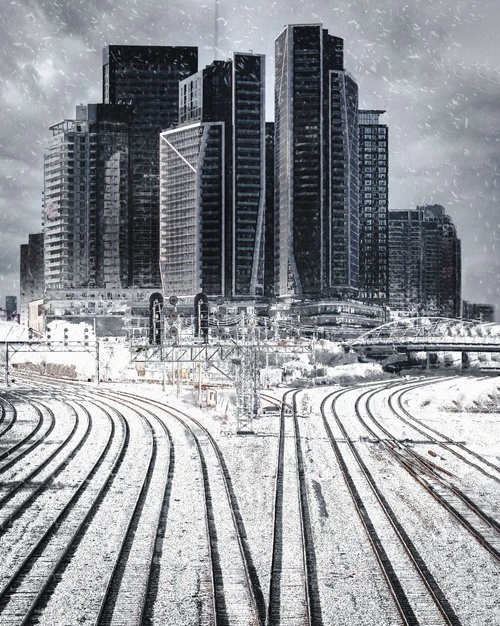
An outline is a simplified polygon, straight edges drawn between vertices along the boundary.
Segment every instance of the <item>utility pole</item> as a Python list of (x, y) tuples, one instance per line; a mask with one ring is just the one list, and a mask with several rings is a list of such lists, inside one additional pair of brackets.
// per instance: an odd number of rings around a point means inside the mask
[(6, 387), (9, 387), (9, 345), (8, 341), (5, 341), (5, 383)]

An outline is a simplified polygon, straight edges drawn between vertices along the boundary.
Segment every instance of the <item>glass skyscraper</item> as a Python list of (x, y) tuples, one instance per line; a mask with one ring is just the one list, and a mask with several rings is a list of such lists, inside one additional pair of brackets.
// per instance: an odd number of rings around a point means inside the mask
[(307, 25), (288, 25), (276, 40), (275, 55), (275, 200), (276, 222), (275, 228), (276, 260), (275, 279), (277, 296), (299, 296), (311, 298), (325, 298), (353, 295), (357, 293), (359, 266), (358, 175), (358, 86), (343, 66), (343, 40), (328, 34), (321, 24)]
[(376, 110), (364, 110), (359, 112), (359, 220), (360, 224), (359, 269), (359, 298), (364, 301), (382, 304), (387, 304), (388, 296), (388, 266), (389, 262), (388, 249), (388, 127), (380, 122), (380, 117), (386, 111)]
[(103, 100), (105, 104), (132, 106), (132, 118), (130, 136), (130, 198), (128, 244), (128, 258), (129, 268), (127, 273), (128, 287), (160, 287), (159, 258), (159, 132), (178, 123), (178, 89), (180, 81), (196, 72), (198, 68), (198, 52), (196, 47), (146, 46), (110, 45), (103, 50)]
[(191, 296), (201, 291), (230, 298), (251, 297), (263, 294), (265, 185), (264, 56), (251, 53), (234, 53), (231, 61), (214, 61), (210, 66), (181, 82), (179, 92), (179, 126), (161, 133), (160, 248), (160, 262), (164, 295)]

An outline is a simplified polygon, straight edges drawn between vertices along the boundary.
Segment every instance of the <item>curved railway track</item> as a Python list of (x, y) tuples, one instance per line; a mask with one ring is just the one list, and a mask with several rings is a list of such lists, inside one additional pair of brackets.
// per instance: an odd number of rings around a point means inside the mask
[(17, 414), (16, 410), (14, 406), (5, 396), (5, 391), (4, 394), (0, 396), (0, 407), (1, 411), (0, 418), (0, 444), (1, 442), (1, 438), (13, 427), (15, 423), (17, 418)]
[[(33, 616), (40, 613), (47, 599), (58, 580), (71, 552), (85, 533), (86, 526), (109, 489), (113, 477), (124, 457), (129, 437), (127, 424), (123, 422), (119, 425), (110, 415), (111, 427), (104, 447), (92, 465), (79, 482), (78, 486), (62, 509), (57, 511), (51, 522), (45, 525), (35, 541), (18, 561), (16, 566), (7, 579), (2, 581), (0, 589), (0, 616), (2, 624), (29, 624)], [(25, 502), (22, 511), (18, 511), (17, 516), (28, 511), (29, 502)], [(117, 436), (117, 430), (122, 430), (121, 434)], [(115, 440), (120, 437), (117, 445)]]
[[(127, 476), (127, 482), (135, 482), (132, 497), (127, 498), (127, 508), (118, 533), (119, 544), (101, 570), (104, 591), (89, 592), (84, 608), (86, 621), (102, 626), (109, 624), (144, 624), (150, 582), (153, 578), (154, 553), (158, 535), (164, 521), (161, 515), (168, 501), (169, 483), (173, 471), (170, 467), (170, 447), (164, 442), (169, 439), (167, 427), (158, 420), (154, 420), (156, 431), (142, 413), (134, 410), (133, 416), (126, 418), (120, 410), (92, 394), (94, 398), (91, 403), (108, 413), (112, 411), (122, 424), (125, 435), (122, 446), (113, 465), (109, 467), (104, 483), (88, 510), (81, 513), (78, 527), (71, 537), (67, 538), (67, 545), (53, 569), (49, 579), (40, 589), (35, 600), (26, 613), (23, 623), (30, 624), (30, 618), (38, 613), (55, 611), (49, 604), (59, 581), (62, 577), (67, 566), (78, 560), (77, 550), (92, 522), (120, 474), (121, 467), (126, 461), (127, 450), (130, 446), (130, 425), (139, 417), (148, 434), (149, 446), (143, 472), (135, 479), (130, 471), (130, 460)], [(55, 600), (57, 615), (63, 611)], [(158, 452), (162, 439), (164, 443)], [(103, 540), (107, 538), (103, 532)]]
[[(413, 448), (396, 437), (376, 418), (370, 406), (370, 401), (379, 390), (370, 390), (361, 395), (357, 400), (355, 406), (359, 420), (370, 435), (381, 442), (389, 452), (411, 475), (420, 484), (443, 506), (453, 515), (455, 519), (475, 537), (484, 548), (500, 561), (500, 524), (473, 501), (468, 495), (446, 478), (445, 474), (434, 462), (427, 459), (417, 452)], [(363, 417), (359, 407), (364, 399), (366, 413), (378, 432)], [(391, 396), (398, 392), (393, 391)]]
[[(161, 402), (127, 393), (113, 392), (114, 397), (126, 398), (161, 410), (180, 423), (191, 436), (196, 446), (200, 461), (205, 497), (207, 534), (209, 538), (214, 618), (216, 624), (262, 624), (265, 611), (263, 597), (259, 581), (251, 556), (245, 529), (229, 473), (220, 448), (211, 434), (197, 419), (176, 408)], [(217, 508), (214, 507), (214, 494), (218, 494)], [(224, 493), (225, 503), (220, 497)]]
[[(34, 410), (36, 417), (32, 428), (15, 417), (12, 422), (12, 427), (15, 424), (18, 429), (29, 430), (26, 434), (17, 435), (9, 426), (10, 436), (15, 442), (10, 445), (7, 445), (5, 450), (0, 453), (0, 474), (17, 463), (19, 459), (25, 457), (48, 438), (55, 426), (55, 421), (53, 412), (42, 404), (42, 410), (37, 403), (29, 402), (17, 394), (10, 392), (10, 397), (26, 403), (27, 407)], [(15, 416), (18, 410), (12, 405)], [(5, 430), (1, 437), (5, 436)]]
[[(415, 388), (430, 385), (431, 383), (426, 382), (396, 392), (389, 397), (389, 406), (401, 420), (409, 425), (415, 430), (438, 445), (445, 450), (494, 481), (500, 482), (500, 465), (494, 463), (472, 450), (464, 444), (451, 438), (425, 423), (424, 421), (416, 417), (409, 412), (404, 405), (403, 398)], [(457, 448), (463, 452), (458, 452)]]
[[(326, 432), (356, 510), (381, 571), (393, 598), (396, 610), (402, 623), (409, 626), (428, 624), (442, 624), (460, 626), (460, 621), (394, 512), (385, 498), (345, 428), (334, 406), (339, 398), (350, 390), (344, 390), (324, 399), (321, 405), (321, 411)], [(331, 410), (337, 435), (335, 435), (327, 417), (325, 405), (331, 399)]]
[[(71, 459), (75, 458), (86, 442), (92, 428), (92, 418), (85, 407), (75, 407), (67, 404), (74, 416), (73, 424), (68, 433), (62, 433), (62, 439), (53, 446), (53, 450), (46, 455), (39, 459), (32, 469), (26, 464), (28, 471), (24, 471), (24, 463), (19, 470), (19, 475), (14, 474), (9, 481), (9, 476), (2, 476), (4, 485), (0, 491), (0, 533), (12, 524), (16, 518), (20, 516), (42, 491), (50, 486), (63, 471)], [(20, 465), (30, 451), (26, 451), (17, 456), (16, 464)], [(77, 434), (79, 430), (83, 430), (79, 439)], [(8, 506), (12, 500), (19, 501)], [(45, 406), (46, 411), (50, 411), (49, 407)], [(79, 409), (83, 412), (83, 416), (79, 413)]]
[[(230, 472), (218, 442), (199, 419), (167, 403), (135, 393), (43, 380), (32, 400), (24, 390), (0, 396), (0, 443), (7, 432), (9, 443), (0, 459), (0, 476), (12, 478), (0, 491), (0, 548), (29, 529), (30, 536), (8, 576), (0, 572), (0, 624), (54, 626), (78, 582), (78, 572), (84, 572), (90, 535), (107, 537), (95, 575), (82, 599), (80, 614), (68, 606), (67, 623), (77, 623), (77, 618), (95, 626), (132, 626), (161, 623), (182, 626), (187, 623), (214, 626), (275, 626), (279, 624), (324, 625), (317, 568), (309, 498), (312, 474), (306, 475), (307, 429), (310, 437), (313, 420), (302, 420), (297, 411), (298, 390), (285, 391), (281, 400), (263, 395), (269, 403), (280, 405), (278, 444), (273, 498), (272, 531), (267, 598), (263, 593)], [(349, 429), (354, 424), (387, 449), (393, 457), (451, 513), (463, 516), (462, 526), (477, 528), (476, 518), (483, 513), (478, 539), (498, 561), (500, 553), (492, 538), (500, 534), (500, 525), (483, 512), (463, 514), (471, 498), (449, 482), (441, 468), (394, 436), (372, 408), (378, 393), (389, 394), (387, 402), (397, 419), (481, 471), (486, 477), (495, 479), (496, 467), (466, 448), (456, 451), (454, 442), (410, 414), (401, 400), (410, 389), (379, 382), (358, 393), (354, 406), (358, 420), (349, 425), (336, 403), (353, 388), (336, 391), (322, 400), (320, 421), (326, 432), (324, 454), (335, 461), (373, 553), (373, 573), (379, 570), (386, 589), (384, 606), (395, 613), (386, 616), (389, 623), (411, 626), (463, 626), (458, 615), (407, 531), (394, 501), (385, 497), (376, 472), (372, 473)], [(199, 617), (192, 611), (189, 622), (166, 612), (165, 571), (176, 555), (163, 549), (172, 530), (168, 522), (181, 519), (187, 495), (182, 486), (181, 466), (194, 474), (189, 486), (201, 518), (192, 520), (188, 538), (200, 552), (185, 550), (182, 555), (196, 554), (196, 563), (188, 564), (196, 574), (198, 586), (190, 586)], [(98, 430), (96, 420), (100, 423), (99, 448), (84, 469), (77, 470), (76, 458), (83, 458)], [(111, 538), (104, 534), (105, 520), (111, 518), (110, 498), (123, 503)], [(17, 429), (16, 411), (21, 402), (32, 412), (29, 430)], [(52, 414), (54, 398), (67, 390), (69, 399), (56, 398), (64, 404), (65, 429), (56, 430), (61, 414)], [(49, 516), (51, 493), (71, 475), (71, 492), (58, 494)], [(185, 542), (188, 519), (173, 534)], [(172, 567), (173, 577), (187, 562), (186, 558)], [(38, 508), (44, 515), (39, 524), (33, 515)], [(90, 555), (100, 554), (95, 544)], [(20, 467), (31, 457), (30, 466)]]

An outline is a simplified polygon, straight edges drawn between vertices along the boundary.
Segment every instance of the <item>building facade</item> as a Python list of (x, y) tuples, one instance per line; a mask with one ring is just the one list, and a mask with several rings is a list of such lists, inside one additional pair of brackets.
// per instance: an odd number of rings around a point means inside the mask
[(28, 324), (29, 302), (43, 299), (44, 289), (44, 258), (43, 233), (29, 234), (28, 243), (20, 245), (20, 320), (22, 324)]
[(460, 317), (461, 297), (461, 245), (455, 227), (441, 205), (431, 205), (407, 211), (389, 211), (389, 304), (392, 316), (441, 316), (455, 318)]
[(88, 122), (82, 108), (78, 107), (76, 119), (67, 119), (51, 126), (52, 136), (44, 155), (44, 201), (42, 218), (44, 239), (44, 259), (45, 285), (50, 289), (71, 288), (88, 281), (88, 259), (80, 255), (80, 241), (85, 251), (88, 246), (89, 178), (89, 137)]
[(131, 127), (129, 138), (129, 150), (130, 202), (128, 214), (128, 253), (127, 286), (141, 288), (158, 288), (160, 284), (159, 259), (159, 132), (178, 123), (178, 94), (179, 82), (198, 71), (198, 52), (196, 47), (146, 46), (120, 46), (110, 45), (103, 50), (103, 103), (113, 105), (129, 105), (132, 109)]
[(321, 24), (307, 25), (288, 25), (276, 40), (275, 51), (275, 198), (276, 226), (275, 231), (277, 296), (299, 296), (313, 298), (337, 297), (357, 294), (359, 267), (358, 163), (358, 89), (355, 81), (343, 67), (343, 40), (328, 34)]
[(130, 176), (129, 142), (132, 111), (130, 106), (91, 104), (77, 106), (75, 119), (64, 121), (51, 127), (53, 136), (45, 156), (45, 176), (43, 222), (45, 255), (45, 283), (48, 290), (92, 287), (117, 288), (129, 285), (129, 222), (131, 181)]
[(388, 127), (380, 122), (380, 116), (386, 111), (376, 110), (359, 110), (359, 227), (360, 231), (359, 244), (359, 300), (387, 305), (388, 299), (389, 252), (388, 240)]
[(89, 133), (88, 186), (89, 196), (87, 220), (88, 236), (86, 246), (84, 240), (80, 240), (79, 258), (88, 269), (87, 283), (79, 283), (78, 287), (99, 287), (109, 289), (119, 289), (130, 284), (131, 264), (129, 251), (131, 199), (132, 184), (131, 177), (130, 142), (133, 114), (132, 107), (127, 105), (88, 104), (87, 113)]
[(264, 99), (265, 61), (263, 54), (235, 53), (230, 61), (214, 61), (210, 66), (181, 82), (179, 93), (179, 126), (161, 133), (160, 142), (160, 263), (164, 295), (193, 296), (201, 291), (209, 295), (236, 299), (263, 295), (264, 265), (265, 149)]
[(275, 287), (277, 283), (277, 278), (275, 274), (276, 267), (275, 252), (275, 226), (276, 216), (274, 200), (275, 189), (274, 184), (274, 122), (266, 122), (266, 129), (265, 143), (266, 157), (265, 201), (264, 265), (264, 295), (269, 298), (273, 298), (275, 294)]
[(14, 321), (14, 317), (17, 313), (17, 296), (5, 296), (5, 307), (7, 319), (9, 321)]
[(494, 305), (483, 303), (476, 303), (464, 300), (462, 303), (462, 318), (465, 320), (474, 320), (488, 323), (489, 322), (495, 322), (495, 309)]

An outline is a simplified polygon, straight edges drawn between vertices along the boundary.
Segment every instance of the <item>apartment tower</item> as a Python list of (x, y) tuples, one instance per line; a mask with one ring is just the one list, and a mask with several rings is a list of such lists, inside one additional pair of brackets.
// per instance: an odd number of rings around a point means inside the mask
[(394, 315), (413, 316), (440, 316), (454, 318), (460, 317), (461, 297), (461, 245), (454, 224), (441, 205), (430, 205), (411, 210), (389, 212), (389, 304)]
[(275, 198), (276, 226), (275, 230), (276, 260), (275, 278), (277, 296), (299, 296), (316, 299), (355, 295), (358, 288), (359, 225), (358, 210), (358, 89), (355, 81), (344, 68), (342, 39), (328, 34), (321, 24), (288, 25), (277, 38), (275, 48)]
[(191, 296), (202, 291), (211, 296), (221, 296), (234, 299), (263, 295), (264, 259), (265, 161), (264, 86), (265, 59), (263, 55), (248, 53), (234, 53), (230, 61), (214, 61), (210, 66), (181, 82), (179, 92), (179, 126), (161, 133), (160, 198), (160, 263), (164, 295)]
[(388, 245), (388, 127), (380, 122), (380, 117), (386, 111), (378, 110), (359, 110), (359, 279), (359, 299), (371, 303), (388, 304), (388, 266), (389, 262)]

